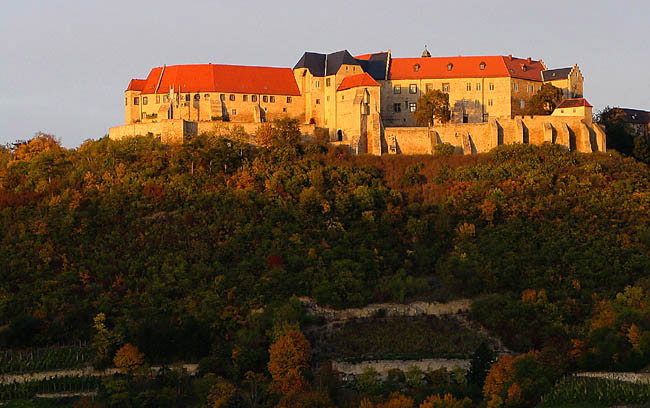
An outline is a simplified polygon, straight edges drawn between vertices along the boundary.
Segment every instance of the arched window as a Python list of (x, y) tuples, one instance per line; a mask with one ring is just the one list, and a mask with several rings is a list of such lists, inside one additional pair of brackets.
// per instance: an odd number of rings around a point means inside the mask
[(452, 63), (448, 63), (447, 68), (448, 71), (451, 71), (453, 67), (453, 64)]
[(479, 66), (480, 70), (484, 70), (486, 66), (486, 63), (485, 62), (481, 62)]
[(421, 67), (420, 64), (416, 64), (413, 66), (413, 70), (416, 72), (419, 71), (420, 67)]

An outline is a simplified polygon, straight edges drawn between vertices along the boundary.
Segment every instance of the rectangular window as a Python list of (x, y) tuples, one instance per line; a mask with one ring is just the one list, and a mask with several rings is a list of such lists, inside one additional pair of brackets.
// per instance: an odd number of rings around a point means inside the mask
[(248, 95), (244, 94), (246, 95), (242, 95), (242, 100), (243, 102), (247, 102), (248, 100)]
[(523, 108), (521, 109), (525, 108), (525, 102), (524, 100), (520, 100), (520, 108)]
[(397, 113), (401, 112), (401, 103), (395, 103), (394, 106), (394, 112)]
[(433, 89), (433, 84), (429, 83), (427, 84), (426, 85), (426, 92), (432, 91)]
[(210, 98), (210, 94), (204, 94), (204, 100), (209, 100)]
[(156, 104), (159, 104), (161, 99), (160, 100), (160, 95), (156, 95)]
[(475, 107), (480, 107), (480, 102), (479, 100), (475, 100)]
[(258, 98), (257, 95), (251, 95), (251, 101), (253, 102), (257, 102)]
[(265, 94), (262, 98), (263, 102), (266, 102), (264, 103), (268, 102), (268, 96), (266, 95)]
[(409, 93), (412, 94), (416, 94), (417, 92), (417, 85), (415, 84), (410, 84), (409, 87)]
[(480, 83), (476, 83), (476, 90), (479, 91), (481, 90), (481, 85)]
[(270, 96), (270, 102), (273, 103), (275, 102), (275, 96)]
[(142, 103), (143, 105), (147, 105), (148, 103), (148, 98), (149, 97), (146, 96), (142, 97)]
[(220, 94), (220, 99), (222, 102), (225, 101), (226, 97), (225, 94)]
[(169, 95), (163, 95), (163, 103), (168, 103), (169, 101)]
[(134, 101), (133, 104), (135, 105), (139, 105), (139, 97), (134, 97)]
[[(326, 85), (327, 87), (331, 86), (331, 78), (326, 78)], [(346, 65), (346, 71), (348, 67)]]
[(230, 94), (229, 96), (229, 100), (231, 101), (235, 101), (236, 99), (235, 95), (234, 94)]
[(185, 101), (188, 102), (189, 102), (191, 98), (190, 94), (186, 94), (185, 97)]
[(318, 87), (320, 87), (320, 80), (316, 80), (315, 82), (315, 86)]
[(471, 91), (472, 88), (471, 83), (467, 83), (466, 85), (466, 89), (467, 91)]
[(528, 91), (529, 93), (533, 93), (534, 91), (534, 85), (528, 85)]
[(328, 101), (330, 101), (330, 96), (327, 96), (326, 99)]
[(488, 99), (488, 106), (493, 106), (493, 101), (492, 99)]
[(288, 103), (292, 103), (292, 98), (291, 96), (287, 96), (286, 101)]
[(200, 101), (200, 94), (195, 94), (194, 96), (194, 100), (196, 101)]
[(315, 102), (316, 104), (320, 104), (320, 99), (316, 99)]
[(237, 113), (236, 109), (232, 109), (232, 115), (235, 116), (237, 115)]
[(393, 93), (396, 94), (401, 94), (401, 85), (394, 85), (393, 89)]
[(443, 83), (442, 86), (442, 91), (445, 92), (449, 92), (450, 88), (450, 84), (448, 83)]
[(125, 105), (128, 105), (128, 98), (125, 97)]
[(285, 106), (283, 109), (284, 114), (285, 113), (287, 112), (287, 108)]
[(494, 91), (495, 87), (493, 83), (490, 83), (489, 85), (489, 89), (490, 91)]
[(416, 103), (413, 103), (413, 102), (409, 104), (409, 108), (410, 112), (415, 112), (416, 108)]
[(513, 85), (514, 91), (518, 91), (519, 90), (518, 83), (515, 82)]

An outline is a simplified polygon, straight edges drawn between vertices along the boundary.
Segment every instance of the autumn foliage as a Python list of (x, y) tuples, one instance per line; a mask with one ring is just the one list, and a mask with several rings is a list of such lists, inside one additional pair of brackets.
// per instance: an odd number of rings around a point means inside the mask
[(276, 386), (283, 394), (287, 395), (293, 392), (304, 390), (307, 385), (303, 372), (309, 368), (310, 354), (311, 350), (309, 342), (299, 330), (292, 330), (287, 332), (271, 345), (269, 352), (269, 358), (268, 369)]
[(144, 360), (144, 354), (140, 352), (136, 347), (131, 344), (127, 343), (117, 351), (114, 358), (114, 362), (116, 367), (124, 372), (128, 373), (132, 373), (136, 371), (141, 368)]

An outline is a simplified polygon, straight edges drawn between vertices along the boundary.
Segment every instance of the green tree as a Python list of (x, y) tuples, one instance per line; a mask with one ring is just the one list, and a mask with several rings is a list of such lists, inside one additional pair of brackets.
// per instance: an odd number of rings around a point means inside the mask
[(538, 92), (532, 96), (528, 103), (525, 114), (530, 115), (550, 115), (562, 100), (563, 99), (562, 90), (549, 83), (543, 84)]
[(442, 123), (446, 123), (450, 120), (451, 114), (449, 103), (449, 95), (439, 90), (430, 90), (419, 98), (416, 105), (416, 110), (412, 113), (417, 124), (421, 126), (432, 126), (436, 120)]
[(626, 156), (632, 155), (635, 148), (634, 134), (629, 124), (626, 123), (626, 116), (624, 111), (616, 107), (611, 107), (607, 106), (595, 115), (595, 121), (599, 124), (605, 127), (607, 148), (615, 150)]

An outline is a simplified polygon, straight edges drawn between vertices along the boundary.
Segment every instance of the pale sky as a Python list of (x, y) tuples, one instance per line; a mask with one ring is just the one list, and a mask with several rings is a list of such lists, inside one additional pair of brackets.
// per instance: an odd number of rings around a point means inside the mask
[(598, 110), (607, 105), (650, 110), (650, 12), (650, 0), (568, 0), (560, 1), (448, 0), (375, 1), (353, 0), (306, 1), (122, 0), (0, 0), (0, 144), (31, 138), (38, 131), (54, 134), (68, 147), (75, 147), (87, 139), (98, 139), (108, 133), (109, 127), (124, 124), (123, 93), (131, 78), (145, 78), (152, 67), (190, 63), (211, 63), (293, 67), (304, 51), (329, 52), (346, 49), (354, 55), (390, 49), (394, 57), (420, 56), (425, 43), (433, 56), (482, 55), (506, 55), (543, 60), (549, 68), (566, 67), (578, 63), (585, 79), (585, 96)]

